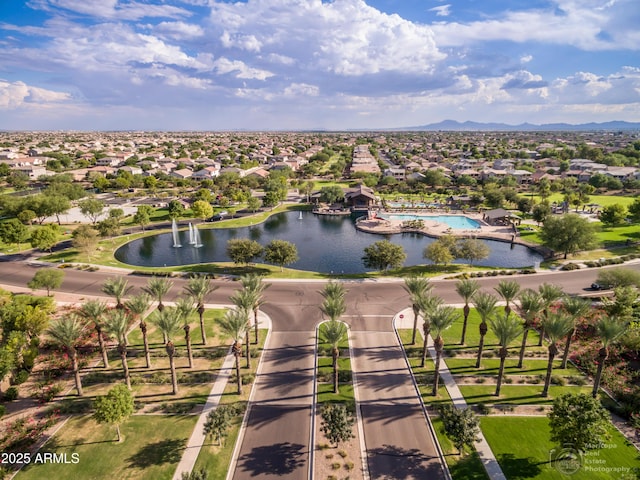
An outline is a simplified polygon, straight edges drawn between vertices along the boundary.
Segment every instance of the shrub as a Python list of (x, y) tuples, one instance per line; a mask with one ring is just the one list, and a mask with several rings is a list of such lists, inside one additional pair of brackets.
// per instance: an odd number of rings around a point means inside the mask
[(11, 383), (14, 385), (19, 385), (23, 383), (27, 380), (29, 376), (29, 372), (26, 370), (20, 370), (19, 372), (12, 377), (12, 379)]
[(334, 470), (337, 470), (341, 468), (341, 464), (338, 462), (334, 462), (331, 464), (331, 468)]
[(11, 386), (13, 387), (10, 387), (5, 391), (3, 396), (5, 400), (10, 402), (13, 401), (18, 398), (18, 390), (15, 386)]
[(0, 405), (0, 418), (4, 416), (6, 412), (6, 407), (4, 405)]
[(580, 268), (579, 265), (572, 263), (568, 263), (564, 265), (561, 268), (562, 271), (571, 271), (576, 270)]
[(346, 458), (348, 456), (347, 452), (343, 450), (340, 450), (336, 453), (339, 453), (337, 454), (343, 458)]
[(483, 376), (478, 376), (477, 378), (476, 376), (475, 382), (481, 384), (486, 382), (486, 378)]
[(477, 405), (477, 407), (478, 413), (481, 415), (489, 415), (491, 411), (491, 407), (483, 403), (481, 403)]
[(565, 377), (554, 375), (551, 378), (551, 384), (560, 386), (564, 386), (566, 383)]
[(354, 463), (350, 461), (347, 461), (344, 465), (344, 469), (348, 471), (350, 471), (354, 469)]

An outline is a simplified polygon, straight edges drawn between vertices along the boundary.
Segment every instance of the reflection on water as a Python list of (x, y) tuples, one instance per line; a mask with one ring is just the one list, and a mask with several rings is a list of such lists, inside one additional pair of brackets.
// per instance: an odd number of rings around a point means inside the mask
[[(275, 214), (262, 224), (243, 228), (223, 229), (200, 229), (203, 248), (195, 248), (188, 244), (188, 230), (179, 231), (182, 248), (174, 248), (171, 233), (161, 234), (143, 238), (130, 242), (116, 251), (115, 255), (118, 260), (128, 264), (144, 266), (183, 265), (199, 263), (231, 262), (226, 253), (226, 242), (233, 238), (250, 238), (264, 245), (275, 239), (286, 240), (296, 244), (300, 260), (289, 266), (295, 269), (328, 272), (358, 273), (368, 271), (363, 266), (361, 258), (365, 247), (377, 241), (385, 239), (402, 246), (407, 254), (405, 265), (415, 265), (429, 263), (422, 256), (425, 247), (433, 242), (433, 238), (414, 233), (408, 233), (382, 236), (357, 231), (351, 217), (321, 217), (306, 212), (301, 220), (297, 211)], [(485, 241), (491, 252), (488, 258), (475, 264), (482, 266), (513, 268), (532, 266), (542, 260), (542, 256), (524, 246), (495, 241)]]

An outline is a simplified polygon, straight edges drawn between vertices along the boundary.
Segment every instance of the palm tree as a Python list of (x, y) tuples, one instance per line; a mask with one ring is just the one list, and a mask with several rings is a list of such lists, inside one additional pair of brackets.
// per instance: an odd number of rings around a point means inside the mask
[(566, 338), (566, 342), (560, 369), (566, 369), (573, 335), (575, 334), (575, 325), (578, 319), (585, 316), (591, 309), (591, 305), (590, 301), (579, 297), (566, 297), (562, 303), (562, 307), (572, 319), (572, 327)]
[(110, 310), (105, 318), (105, 330), (117, 340), (117, 348), (120, 355), (126, 386), (131, 389), (130, 375), (127, 360), (127, 341), (126, 339), (129, 326), (130, 318), (128, 314), (125, 310)]
[(250, 325), (249, 320), (249, 312), (251, 312), (255, 303), (255, 295), (252, 291), (244, 289), (233, 292), (235, 293), (229, 298), (236, 307), (247, 315), (247, 322), (249, 326), (245, 333), (245, 354), (247, 361), (246, 368), (251, 368), (250, 343), (249, 338)]
[(148, 294), (153, 298), (159, 302), (157, 307), (160, 312), (165, 308), (162, 302), (163, 297), (169, 292), (172, 287), (174, 283), (165, 277), (157, 277), (153, 276), (148, 282), (147, 286), (141, 289)]
[(489, 325), (491, 330), (498, 339), (500, 347), (499, 356), (500, 360), (500, 364), (495, 395), (499, 397), (503, 378), (505, 361), (508, 354), (508, 345), (519, 336), (523, 329), (522, 325), (515, 317), (511, 317), (505, 311), (505, 315), (497, 315), (489, 319)]
[(439, 377), (439, 369), (444, 346), (444, 341), (442, 338), (442, 333), (452, 325), (460, 317), (454, 307), (440, 305), (434, 309), (431, 315), (431, 334), (435, 335), (434, 344), (436, 352), (436, 359), (432, 395), (436, 396), (438, 391)]
[(523, 368), (523, 363), (529, 330), (531, 329), (544, 307), (544, 303), (542, 298), (535, 290), (527, 289), (521, 293), (519, 298), (520, 304), (520, 314), (524, 320), (524, 328), (518, 363), (517, 368)]
[(412, 339), (411, 343), (413, 346), (416, 342), (418, 319), (420, 311), (419, 304), (420, 298), (427, 294), (431, 290), (432, 286), (427, 278), (417, 277), (407, 277), (405, 281), (404, 289), (409, 293), (412, 304), (412, 308), (414, 316)]
[[(543, 300), (543, 313), (545, 320), (548, 316), (549, 308), (564, 295), (562, 287), (552, 284), (544, 283), (539, 286), (538, 290), (540, 295)], [(538, 346), (542, 346), (545, 335), (544, 323), (541, 328)]]
[(464, 279), (456, 282), (456, 292), (464, 299), (463, 315), (464, 315), (462, 332), (460, 344), (465, 345), (465, 340), (468, 321), (468, 317), (470, 312), (469, 302), (479, 289), (480, 285), (477, 281), (469, 279)]
[(417, 297), (419, 310), (423, 318), (423, 342), (421, 360), (421, 367), (424, 368), (426, 360), (428, 340), (431, 329), (431, 317), (433, 313), (444, 301), (439, 297), (427, 293), (418, 298)]
[(237, 383), (237, 394), (242, 395), (242, 378), (240, 374), (240, 357), (242, 353), (242, 337), (246, 332), (248, 327), (247, 314), (239, 309), (231, 309), (226, 312), (224, 317), (218, 320), (221, 331), (228, 336), (232, 338), (233, 342), (232, 351), (235, 357), (235, 364)]
[(597, 371), (594, 381), (594, 385), (592, 394), (595, 399), (600, 386), (603, 369), (609, 354), (609, 347), (625, 333), (628, 327), (628, 323), (619, 320), (615, 318), (603, 317), (596, 323), (596, 331), (603, 347), (599, 350)]
[(218, 288), (217, 286), (212, 286), (210, 281), (207, 277), (201, 276), (203, 277), (194, 277), (188, 280), (188, 284), (184, 288), (188, 295), (192, 297), (197, 306), (202, 338), (202, 344), (206, 346), (206, 335), (204, 323), (204, 313), (205, 309), (204, 304), (206, 296)]
[(324, 323), (321, 329), (321, 341), (328, 344), (331, 348), (332, 354), (333, 380), (333, 392), (338, 395), (339, 389), (338, 373), (339, 367), (338, 363), (339, 351), (339, 345), (347, 337), (347, 327), (345, 323), (332, 319)]
[(547, 397), (553, 369), (553, 361), (558, 351), (557, 342), (559, 341), (569, 333), (573, 325), (572, 318), (562, 311), (549, 313), (543, 321), (543, 327), (549, 339), (548, 354), (548, 362), (545, 383), (542, 393), (542, 397)]
[(194, 310), (194, 303), (192, 297), (181, 297), (175, 301), (175, 307), (182, 322), (182, 327), (185, 333), (185, 340), (188, 358), (188, 368), (193, 369), (193, 358), (190, 331), (189, 317)]
[(83, 396), (83, 392), (79, 370), (76, 346), (87, 325), (81, 320), (79, 316), (71, 314), (61, 318), (53, 322), (48, 329), (47, 332), (54, 342), (65, 348), (72, 362), (72, 368), (74, 375), (76, 388), (79, 396)]
[(169, 358), (172, 383), (172, 392), (175, 396), (178, 392), (178, 386), (174, 360), (175, 351), (176, 351), (172, 338), (180, 329), (180, 325), (182, 321), (180, 314), (176, 308), (165, 308), (161, 311), (156, 311), (153, 320), (155, 324), (161, 331), (166, 338), (165, 349)]
[(142, 333), (146, 364), (146, 368), (151, 368), (150, 352), (147, 333), (148, 326), (143, 315), (149, 310), (151, 301), (149, 296), (145, 293), (141, 293), (130, 298), (125, 304), (125, 306), (134, 319), (139, 318), (139, 326)]
[(115, 298), (116, 300), (116, 308), (122, 309), (123, 307), (122, 299), (131, 291), (133, 287), (128, 285), (128, 281), (123, 277), (115, 277), (107, 279), (103, 285), (102, 290), (106, 294)]
[(472, 300), (475, 308), (481, 318), (481, 322), (479, 327), (480, 338), (475, 368), (481, 368), (481, 361), (484, 345), (484, 338), (488, 330), (487, 320), (494, 312), (498, 299), (493, 295), (489, 293), (480, 291), (473, 296)]
[(263, 294), (265, 290), (271, 286), (271, 284), (263, 282), (261, 275), (251, 274), (240, 276), (240, 281), (243, 287), (244, 288), (254, 293), (254, 300), (255, 302), (252, 308), (254, 317), (254, 343), (258, 344), (258, 315), (260, 307), (264, 304), (264, 299)]
[(80, 307), (77, 313), (85, 320), (92, 322), (96, 331), (103, 362), (104, 368), (109, 368), (109, 364), (107, 351), (103, 336), (103, 326), (104, 315), (107, 309), (106, 303), (96, 300), (89, 300)]
[(509, 281), (501, 280), (495, 288), (496, 291), (502, 298), (506, 303), (504, 310), (506, 315), (510, 315), (511, 309), (511, 303), (517, 296), (520, 290), (520, 285), (515, 281)]
[(346, 294), (346, 290), (343, 284), (335, 281), (329, 281), (324, 287), (320, 294), (325, 298), (343, 298), (344, 300)]

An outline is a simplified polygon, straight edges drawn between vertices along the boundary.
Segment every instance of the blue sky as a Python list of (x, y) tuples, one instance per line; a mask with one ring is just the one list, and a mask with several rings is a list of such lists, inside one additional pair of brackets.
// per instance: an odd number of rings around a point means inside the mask
[(236, 1), (188, 0), (3, 0), (0, 4), (0, 130), (47, 129), (110, 130), (129, 129), (202, 130), (347, 129), (416, 126), (448, 119), (506, 123), (597, 122), (613, 120), (640, 121), (640, 5), (637, 0), (332, 0), (254, 0)]

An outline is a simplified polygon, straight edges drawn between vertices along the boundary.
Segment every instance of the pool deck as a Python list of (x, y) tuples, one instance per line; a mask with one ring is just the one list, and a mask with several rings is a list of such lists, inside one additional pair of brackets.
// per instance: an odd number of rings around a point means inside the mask
[[(532, 244), (521, 239), (518, 234), (511, 226), (491, 226), (484, 221), (481, 214), (473, 213), (457, 214), (449, 212), (445, 215), (468, 217), (479, 223), (481, 227), (474, 229), (454, 229), (442, 221), (429, 219), (444, 215), (440, 213), (431, 215), (424, 213), (414, 214), (424, 220), (424, 229), (408, 228), (402, 228), (403, 220), (395, 220), (379, 218), (369, 219), (362, 219), (356, 222), (356, 229), (366, 232), (383, 235), (410, 232), (414, 232), (437, 238), (446, 235), (453, 235), (458, 237), (469, 238), (488, 239), (520, 244), (537, 249), (538, 245)], [(402, 212), (407, 214), (410, 212)]]

